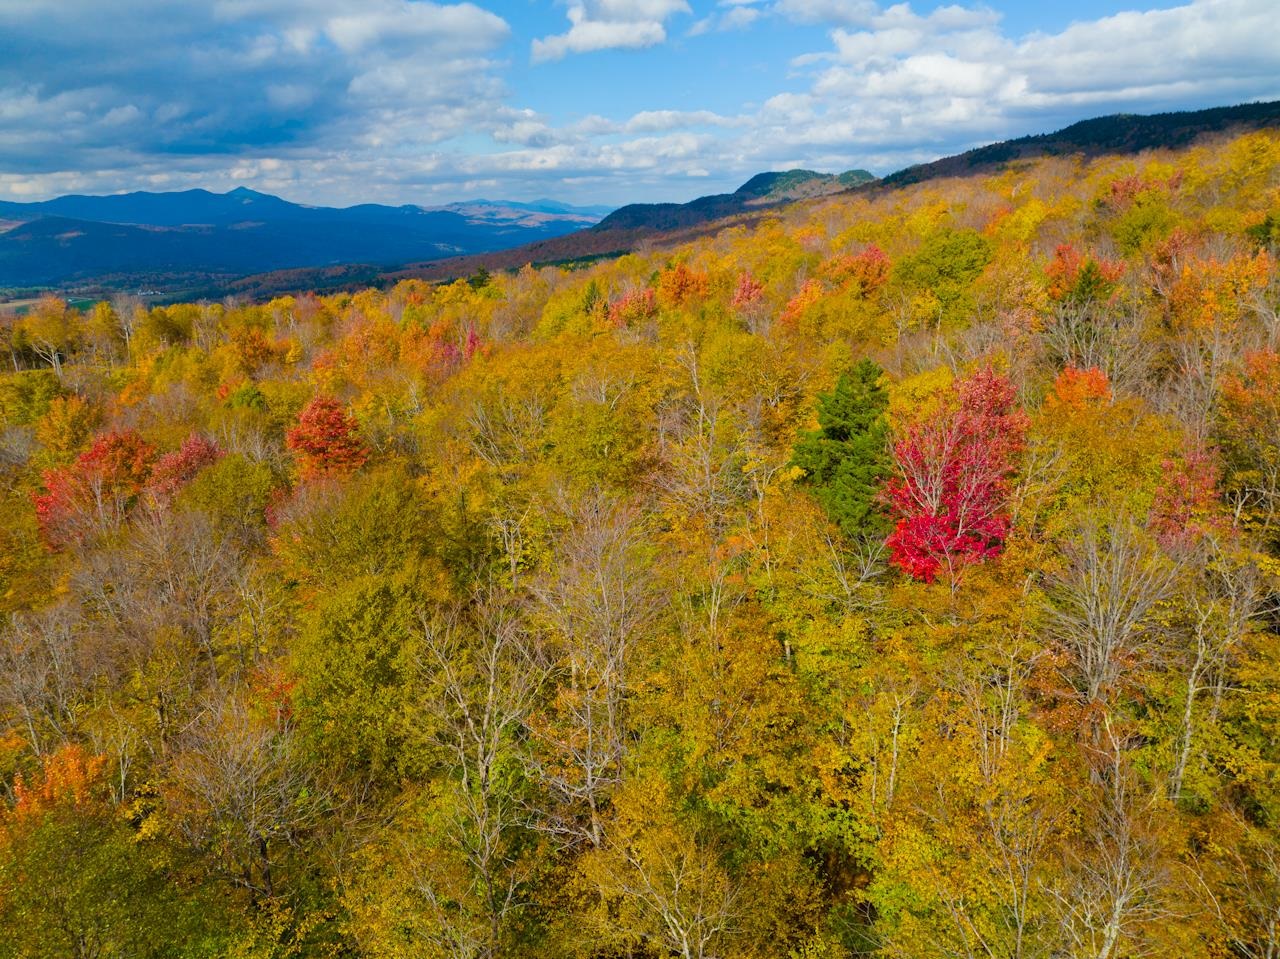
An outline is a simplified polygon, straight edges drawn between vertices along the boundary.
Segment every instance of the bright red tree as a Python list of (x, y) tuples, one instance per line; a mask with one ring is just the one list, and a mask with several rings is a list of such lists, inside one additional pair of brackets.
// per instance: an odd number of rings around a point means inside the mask
[(297, 426), (287, 432), (286, 441), (288, 447), (298, 458), (301, 474), (306, 479), (325, 475), (346, 473), (359, 468), (368, 458), (369, 450), (359, 435), (356, 421), (348, 415), (338, 401), (330, 397), (316, 397), (301, 412)]
[(50, 545), (59, 546), (84, 536), (119, 519), (140, 493), (149, 476), (155, 451), (134, 429), (102, 434), (70, 467), (47, 471), (42, 475), (46, 492), (34, 494), (33, 499), (41, 532)]
[(895, 528), (887, 541), (893, 563), (913, 577), (932, 583), (941, 570), (954, 580), (962, 567), (999, 554), (1010, 523), (1007, 511), (1008, 484), (1025, 441), (1027, 415), (1015, 407), (1016, 393), (1007, 378), (986, 367), (953, 384), (941, 410), (903, 428), (892, 444), (897, 475), (886, 484), (884, 496), (898, 518)]

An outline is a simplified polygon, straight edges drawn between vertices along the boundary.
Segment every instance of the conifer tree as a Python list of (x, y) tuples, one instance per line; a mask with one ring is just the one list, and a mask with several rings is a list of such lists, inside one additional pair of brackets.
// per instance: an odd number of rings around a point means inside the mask
[(890, 530), (887, 519), (877, 506), (878, 491), (889, 473), (888, 430), (885, 415), (889, 395), (880, 381), (884, 371), (871, 359), (863, 359), (848, 372), (841, 375), (832, 393), (819, 395), (817, 402), (819, 429), (805, 434), (795, 446), (792, 463), (805, 471), (805, 480), (830, 517), (846, 536), (881, 539)]

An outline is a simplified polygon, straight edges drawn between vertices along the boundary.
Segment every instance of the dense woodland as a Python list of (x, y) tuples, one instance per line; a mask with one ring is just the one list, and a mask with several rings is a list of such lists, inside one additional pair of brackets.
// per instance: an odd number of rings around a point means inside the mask
[(636, 253), (573, 272), (552, 268), (346, 294), (144, 308), (124, 300), (79, 312), (52, 298), (1, 327), (0, 440), (0, 957), (562, 957), (566, 959), (926, 957), (1274, 959), (1280, 944), (1280, 134), (1258, 133), (1174, 153), (1028, 162), (1002, 173), (808, 201), (680, 248)]

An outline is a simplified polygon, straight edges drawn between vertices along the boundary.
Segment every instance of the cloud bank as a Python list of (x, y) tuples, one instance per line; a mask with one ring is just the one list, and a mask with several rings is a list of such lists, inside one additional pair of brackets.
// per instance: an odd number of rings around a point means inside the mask
[[(198, 6), (135, 0), (104, 15), (97, 0), (28, 0), (0, 5), (0, 198), (33, 199), (60, 193), (248, 185), (310, 202), (442, 202), (479, 194), (525, 198), (548, 194), (588, 202), (683, 198), (733, 186), (756, 171), (802, 165), (830, 171), (859, 165), (883, 172), (995, 139), (1053, 129), (1079, 118), (1117, 111), (1147, 112), (1280, 97), (1280, 45), (1274, 42), (1271, 0), (1208, 0), (1116, 14), (1051, 32), (1011, 37), (988, 6), (945, 6), (923, 14), (904, 3), (884, 7), (868, 0), (735, 0), (694, 5), (684, 0), (572, 0), (560, 9), (567, 19), (520, 36), (493, 2), (446, 3), (417, 0), (218, 0)], [(733, 73), (705, 73), (706, 96), (653, 93), (644, 105), (611, 115), (574, 115), (561, 103), (530, 102), (510, 80), (516, 67), (540, 71), (565, 69), (582, 53), (601, 59), (600, 82), (645, 86), (645, 49), (678, 42), (696, 67), (704, 44), (730, 37), (759, 59), (770, 49), (771, 32), (787, 30), (806, 50), (772, 66), (770, 95), (723, 109)]]

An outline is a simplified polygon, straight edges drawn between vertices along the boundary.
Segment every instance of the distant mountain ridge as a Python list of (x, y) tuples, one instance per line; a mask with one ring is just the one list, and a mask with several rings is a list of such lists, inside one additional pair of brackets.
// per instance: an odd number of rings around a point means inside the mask
[(8, 228), (0, 232), (0, 285), (35, 286), (132, 275), (179, 278), (185, 274), (238, 276), (270, 270), (361, 262), (385, 265), (500, 249), (563, 235), (594, 225), (604, 213), (565, 204), (480, 201), (441, 207), (361, 205), (344, 208), (309, 206), (241, 187), (221, 194), (199, 189), (167, 193), (138, 192), (103, 196), (70, 195), (33, 203), (0, 202), (0, 219)]
[[(1020, 159), (1049, 155), (1131, 154), (1158, 148), (1188, 146), (1200, 137), (1280, 128), (1280, 101), (1143, 116), (1119, 114), (1082, 121), (1050, 134), (1024, 137), (991, 145), (904, 169), (892, 175), (844, 187), (851, 192), (891, 190), (928, 179), (988, 173)], [(385, 283), (408, 277), (443, 280), (471, 274), (478, 269), (511, 269), (527, 263), (556, 263), (625, 252), (642, 243), (675, 245), (735, 223), (746, 223), (770, 210), (770, 206), (742, 202), (744, 193), (767, 193), (781, 179), (785, 187), (790, 172), (758, 174), (732, 194), (699, 198), (687, 204), (641, 204), (622, 207), (590, 229), (516, 249), (410, 265), (382, 276)], [(290, 288), (306, 288), (312, 276), (276, 277)], [(261, 287), (252, 276), (238, 283), (240, 291), (258, 293), (276, 286)], [(341, 277), (321, 277), (330, 288), (341, 285)], [(367, 276), (352, 276), (352, 282), (368, 282)]]
[(26, 203), (0, 201), (0, 218), (25, 220), (47, 215), (103, 222), (156, 226), (217, 224), (265, 218), (315, 221), (351, 218), (395, 218), (407, 215), (457, 211), (463, 209), (515, 210), (562, 216), (595, 222), (611, 211), (612, 207), (580, 207), (548, 200), (527, 202), (480, 199), (438, 206), (359, 204), (344, 209), (295, 203), (241, 186), (222, 194), (200, 189), (170, 192), (138, 192), (104, 195), (66, 195), (49, 200)]
[(444, 205), (437, 209), (454, 209), (479, 206), (511, 208), (533, 212), (576, 214), (594, 217), (599, 220), (617, 208), (611, 205), (574, 205), (546, 198), (542, 198), (531, 201), (512, 201), (477, 199)]
[(623, 206), (602, 219), (593, 229), (598, 232), (618, 230), (678, 230), (745, 212), (764, 205), (829, 194), (876, 181), (877, 177), (864, 170), (852, 170), (839, 174), (824, 174), (809, 170), (795, 169), (781, 172), (768, 172), (755, 175), (733, 193), (704, 196), (684, 204), (670, 203), (646, 203)]

